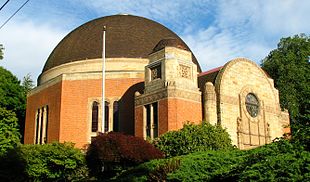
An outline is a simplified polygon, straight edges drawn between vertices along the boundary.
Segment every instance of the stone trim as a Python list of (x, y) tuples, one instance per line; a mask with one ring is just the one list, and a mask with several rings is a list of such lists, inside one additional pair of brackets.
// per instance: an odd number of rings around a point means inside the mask
[[(262, 117), (265, 111), (264, 103), (262, 99), (261, 101), (261, 97), (259, 93), (252, 86), (248, 85), (247, 85), (243, 87), (239, 95), (241, 108), (245, 114), (246, 118), (253, 122), (257, 122), (263, 119), (262, 118)], [(248, 93), (253, 93), (257, 98), (259, 102), (259, 111), (257, 116), (253, 118), (248, 112), (246, 108), (245, 97), (246, 99), (247, 94), (250, 94)]]
[[(91, 72), (85, 72), (71, 73), (67, 73), (56, 76), (58, 77), (53, 78), (31, 90), (27, 95), (27, 97), (29, 97), (40, 92), (45, 89), (62, 81), (67, 80), (65, 81), (72, 80), (87, 80), (98, 79), (102, 79), (102, 75), (101, 71), (95, 71)], [(128, 72), (125, 71), (119, 72), (116, 71), (106, 72), (106, 79), (124, 79), (139, 78), (143, 78), (144, 76), (144, 71)]]
[(200, 92), (196, 92), (184, 90), (176, 89), (161, 89), (156, 92), (148, 94), (144, 94), (136, 96), (135, 101), (135, 106), (138, 106), (152, 103), (167, 98), (180, 98), (196, 102), (201, 103), (201, 94)]
[[(226, 63), (223, 67), (219, 72), (216, 78), (215, 83), (216, 92), (217, 92), (219, 100), (221, 100), (221, 96), (220, 98), (221, 92), (221, 83), (223, 78), (226, 73), (226, 70), (228, 70), (234, 65), (240, 62), (243, 62), (248, 63), (252, 65), (258, 69), (265, 78), (267, 81), (270, 87), (273, 92), (274, 98), (276, 99), (277, 97), (275, 91), (275, 89), (273, 83), (272, 79), (268, 77), (268, 76), (257, 64), (250, 60), (245, 58), (235, 58)], [(275, 103), (277, 103), (277, 99), (276, 101), (275, 99)]]
[(63, 80), (63, 75), (60, 75), (50, 80), (43, 84), (36, 87), (29, 92), (28, 91), (27, 97), (29, 97), (40, 92), (45, 89), (47, 89), (47, 88), (52, 86)]
[(238, 105), (239, 101), (238, 103), (238, 98), (236, 97), (225, 95), (221, 95), (221, 103), (231, 104), (234, 105)]
[[(38, 79), (38, 85), (44, 84), (46, 82), (62, 74), (78, 73), (82, 73), (101, 72), (102, 70), (102, 59), (87, 59), (89, 60), (84, 60), (76, 61), (60, 65), (52, 68), (42, 73), (41, 74)], [(142, 73), (144, 72), (144, 66), (145, 66), (149, 63), (149, 59), (135, 58), (107, 58), (106, 61), (106, 72), (128, 72), (133, 73), (137, 72)]]

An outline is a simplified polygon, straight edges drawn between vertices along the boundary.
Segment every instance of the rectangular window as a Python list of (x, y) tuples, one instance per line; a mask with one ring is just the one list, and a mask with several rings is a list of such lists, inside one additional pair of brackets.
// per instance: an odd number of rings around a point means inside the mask
[(93, 101), (92, 108), (92, 116), (91, 131), (93, 132), (97, 132), (98, 130), (98, 124), (99, 108), (99, 103), (95, 101), (94, 103)]
[(109, 104), (106, 100), (105, 102), (105, 124), (104, 128), (105, 132), (108, 132), (109, 130)]
[(42, 144), (47, 143), (47, 138), (48, 130), (47, 132), (48, 126), (48, 105), (37, 110), (36, 116), (35, 127), (35, 144)]
[(145, 137), (148, 137), (152, 139), (158, 137), (158, 103), (156, 102), (151, 104), (145, 105), (145, 115), (146, 113), (145, 122)]
[(158, 137), (158, 104), (157, 102), (152, 104), (153, 108), (152, 106), (153, 110), (153, 119), (154, 117), (153, 122), (153, 136), (154, 138)]
[(119, 101), (114, 101), (113, 106), (113, 131), (118, 132), (119, 130)]
[(40, 132), (39, 137), (40, 135), (39, 140), (39, 144), (42, 144), (43, 143), (43, 139), (44, 135), (43, 136), (44, 124), (44, 117), (45, 111), (44, 113), (44, 108), (41, 108), (41, 114), (40, 118), (41, 116), (40, 121), (40, 129), (39, 134)]
[(39, 142), (39, 138), (40, 138), (39, 134), (40, 122), (40, 109), (38, 109), (36, 114), (36, 118), (35, 127), (36, 128), (35, 131), (35, 144), (38, 144)]
[(146, 137), (151, 137), (151, 109), (150, 105), (146, 105), (145, 108), (146, 106)]

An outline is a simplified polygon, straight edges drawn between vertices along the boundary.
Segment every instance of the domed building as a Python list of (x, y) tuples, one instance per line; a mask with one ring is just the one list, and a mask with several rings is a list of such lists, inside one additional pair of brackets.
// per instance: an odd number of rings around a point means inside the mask
[[(232, 60), (223, 66), (206, 72), (202, 72), (197, 59), (183, 40), (170, 30), (158, 23), (141, 17), (126, 15), (114, 15), (93, 20), (82, 25), (71, 32), (57, 45), (48, 58), (38, 79), (38, 85), (28, 94), (25, 127), (24, 144), (42, 144), (56, 141), (63, 142), (67, 141), (75, 143), (77, 148), (85, 148), (99, 132), (117, 131), (145, 138), (154, 138), (170, 130), (178, 130), (187, 122), (199, 123), (204, 120), (213, 124), (219, 124), (226, 128), (231, 137), (234, 144), (243, 150), (268, 143), (274, 138), (281, 136), (286, 132), (284, 128), (290, 124), (287, 111), (281, 111), (278, 92), (274, 87), (273, 81), (261, 68), (251, 61), (243, 58)], [(103, 76), (103, 27), (106, 27), (105, 53), (104, 96), (102, 100)]]

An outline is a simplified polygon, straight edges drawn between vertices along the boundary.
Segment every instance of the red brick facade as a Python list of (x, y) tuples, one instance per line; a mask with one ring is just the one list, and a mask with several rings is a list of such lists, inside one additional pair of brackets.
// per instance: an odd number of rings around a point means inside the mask
[[(24, 143), (29, 144), (34, 144), (36, 114), (37, 110), (42, 107), (47, 105), (49, 107), (48, 126), (48, 135), (47, 142), (57, 141), (62, 142), (66, 141), (75, 143), (77, 148), (82, 148), (89, 143), (90, 117), (89, 118), (90, 111), (89, 100), (96, 98), (101, 98), (101, 90), (102, 86), (101, 79), (95, 79), (91, 80), (67, 80), (61, 81), (40, 91), (28, 97), (27, 103), (25, 135)], [(131, 79), (106, 79), (106, 98), (115, 97), (121, 99), (124, 97), (130, 88), (137, 83), (142, 81), (142, 79)], [(134, 112), (133, 106), (131, 106), (131, 110)], [(126, 131), (126, 128), (122, 129)]]
[(47, 141), (50, 142), (55, 141), (59, 141), (60, 133), (60, 122), (61, 104), (62, 82), (60, 82), (56, 84), (44, 89), (41, 91), (28, 97), (27, 100), (26, 118), (25, 125), (24, 143), (27, 144), (33, 144), (35, 139), (35, 129), (36, 113), (38, 109), (43, 107), (47, 105), (49, 106), (49, 120), (51, 121), (48, 126), (48, 136)]
[[(201, 103), (183, 99), (179, 98), (167, 98), (158, 101), (158, 134), (161, 135), (167, 132), (167, 131), (178, 130), (182, 128), (184, 124), (188, 122), (197, 124), (202, 121), (202, 116)], [(137, 106), (135, 110), (135, 135), (139, 137), (144, 137), (145, 128), (143, 126), (144, 118), (143, 113), (143, 106)]]

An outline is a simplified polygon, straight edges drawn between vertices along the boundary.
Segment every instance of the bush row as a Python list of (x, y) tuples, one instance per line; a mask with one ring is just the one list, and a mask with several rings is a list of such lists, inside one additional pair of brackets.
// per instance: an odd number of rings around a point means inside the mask
[(254, 149), (246, 151), (234, 150), (207, 151), (194, 153), (167, 159), (157, 160), (142, 164), (137, 167), (127, 171), (118, 176), (114, 181), (155, 181), (182, 181), (310, 181), (310, 152), (306, 150), (302, 147), (286, 140), (282, 140)]
[(51, 143), (53, 144), (35, 145), (20, 145), (14, 149), (9, 150), (6, 154), (0, 157), (0, 181), (79, 181), (87, 178), (88, 174), (88, 169), (86, 165), (85, 156), (80, 150), (73, 147), (73, 144), (69, 143)]

